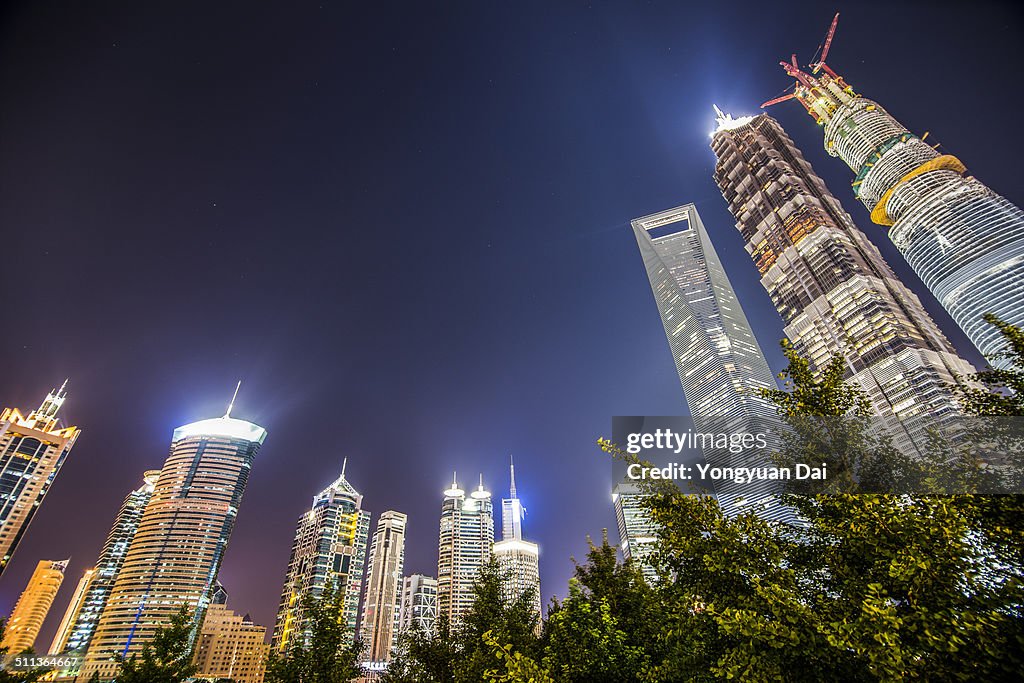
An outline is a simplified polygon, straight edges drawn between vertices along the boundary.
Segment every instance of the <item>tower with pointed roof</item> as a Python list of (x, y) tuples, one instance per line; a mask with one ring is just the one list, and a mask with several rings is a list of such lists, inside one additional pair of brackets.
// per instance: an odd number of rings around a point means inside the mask
[(52, 389), (37, 409), (25, 416), (14, 408), (5, 408), (0, 415), (0, 575), (2, 575), (79, 435), (81, 431), (76, 427), (59, 427), (57, 415), (65, 400), (67, 379), (59, 389)]
[(510, 497), (502, 500), (502, 540), (494, 543), (493, 553), (499, 565), (505, 574), (504, 587), (505, 598), (512, 602), (529, 592), (538, 618), (537, 627), (540, 628), (541, 601), (539, 571), (539, 547), (536, 543), (523, 539), (523, 522), (525, 515), (525, 510), (517, 494), (514, 465), (510, 455)]
[(437, 594), (438, 613), (447, 615), (454, 627), (473, 604), (473, 587), (482, 566), (490, 560), (494, 538), (493, 506), (490, 493), (485, 489), (481, 475), (478, 488), (467, 496), (457, 483), (457, 477), (453, 475), (452, 486), (444, 492), (440, 522)]
[(362, 508), (362, 496), (346, 478), (347, 459), (344, 459), (340, 477), (314, 497), (311, 508), (299, 518), (283, 587), (272, 639), (273, 650), (280, 652), (288, 650), (292, 645), (305, 643), (309, 635), (307, 619), (302, 604), (304, 595), (320, 598), (327, 586), (344, 593), (343, 619), (350, 632), (350, 638), (354, 639), (367, 549), (370, 513)]

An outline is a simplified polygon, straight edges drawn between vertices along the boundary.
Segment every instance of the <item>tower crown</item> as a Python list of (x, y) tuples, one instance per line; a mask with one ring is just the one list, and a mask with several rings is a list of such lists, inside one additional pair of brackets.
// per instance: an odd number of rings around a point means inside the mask
[(29, 414), (26, 420), (33, 427), (42, 431), (51, 431), (56, 428), (58, 419), (56, 414), (62, 406), (66, 398), (66, 387), (68, 380), (66, 379), (59, 389), (51, 389), (48, 393), (38, 409)]

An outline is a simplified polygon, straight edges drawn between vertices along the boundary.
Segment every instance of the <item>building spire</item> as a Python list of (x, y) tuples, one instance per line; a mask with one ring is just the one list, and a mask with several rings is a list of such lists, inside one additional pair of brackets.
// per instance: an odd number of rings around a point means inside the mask
[(343, 466), (341, 472), (341, 478), (345, 478), (345, 473), (347, 466), (347, 457), (346, 455), (343, 459)]
[(57, 428), (57, 413), (65, 401), (66, 395), (67, 378), (59, 389), (51, 389), (41, 403), (39, 408), (31, 413), (28, 418), (29, 421), (33, 421), (33, 427), (47, 431)]
[(513, 457), (510, 452), (510, 496), (513, 500), (517, 498), (517, 494), (515, 481), (515, 477)]
[(239, 380), (234, 391), (234, 393), (230, 402), (227, 407), (226, 414), (225, 412), (224, 418), (230, 418), (230, 414), (232, 410), (240, 388), (241, 380)]

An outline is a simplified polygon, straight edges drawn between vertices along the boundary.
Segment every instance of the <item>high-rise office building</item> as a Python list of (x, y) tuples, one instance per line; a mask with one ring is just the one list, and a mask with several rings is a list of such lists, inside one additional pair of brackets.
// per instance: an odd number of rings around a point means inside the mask
[(137, 651), (186, 604), (193, 612), (193, 637), (198, 633), (202, 617), (206, 611), (256, 455), (266, 436), (266, 429), (253, 423), (230, 417), (231, 404), (224, 416), (183, 425), (174, 431), (170, 451), (112, 587), (88, 647), (80, 676), (86, 679), (97, 670), (101, 678), (111, 678), (118, 666), (112, 655), (128, 656)]
[(929, 416), (930, 424), (919, 424), (919, 429), (936, 425), (935, 419), (960, 413), (952, 387), (957, 376), (971, 373), (975, 369), (958, 355), (913, 293), (896, 276), (875, 246), (860, 231), (778, 123), (767, 115), (735, 119), (719, 111), (718, 130), (713, 134), (712, 147), (718, 159), (714, 175), (765, 287), (786, 325), (785, 332), (799, 353), (810, 361), (813, 369), (820, 370), (835, 356), (845, 360), (847, 378), (857, 383), (870, 399), (877, 414), (889, 419), (897, 443), (906, 442), (914, 431), (915, 418)]
[(60, 649), (52, 652), (83, 655), (87, 649), (130, 545), (136, 534), (144, 511), (151, 497), (161, 470), (151, 470), (144, 473), (142, 486), (127, 495), (115, 518), (114, 522), (98, 557), (92, 578), (85, 592), (81, 603), (69, 624), (66, 637)]
[(919, 277), (982, 353), (989, 357), (1004, 346), (999, 331), (984, 321), (982, 315), (992, 312), (1008, 323), (1024, 327), (1024, 211), (967, 174), (965, 165), (953, 155), (941, 153), (924, 141), (927, 133), (919, 137), (908, 130), (877, 103), (859, 95), (825, 63), (828, 48), (809, 73), (802, 70), (795, 61), (782, 65), (795, 82), (794, 94), (764, 104), (796, 98), (823, 129), (826, 152), (843, 160), (855, 174), (852, 184), (855, 196), (866, 206), (874, 223), (889, 227), (889, 237)]
[[(632, 224), (694, 426), (699, 433), (775, 433), (767, 427), (776, 414), (775, 408), (762, 394), (763, 390), (777, 388), (775, 380), (694, 204), (688, 204), (632, 220)], [(773, 500), (774, 484), (761, 481), (747, 484), (719, 483), (715, 489), (721, 508), (729, 515), (751, 508), (767, 518), (791, 516), (787, 510)], [(709, 446), (703, 449), (705, 459), (713, 466), (739, 466), (764, 465), (769, 448), (730, 453), (728, 448)]]
[(267, 628), (253, 623), (249, 615), (240, 616), (228, 609), (226, 603), (211, 603), (206, 611), (195, 649), (194, 662), (199, 669), (194, 678), (202, 680), (229, 680), (235, 683), (262, 683), (270, 646), (265, 643)]
[(624, 560), (630, 561), (632, 565), (641, 571), (648, 582), (653, 583), (657, 577), (657, 572), (651, 560), (657, 538), (657, 527), (651, 518), (649, 511), (643, 503), (645, 496), (650, 495), (641, 491), (635, 483), (624, 481), (613, 486), (612, 496), (620, 542), (620, 549)]
[(437, 602), (439, 615), (446, 615), (453, 626), (457, 625), (462, 617), (471, 607), (474, 599), (473, 586), (483, 565), (489, 561), (494, 540), (493, 506), (490, 493), (483, 487), (482, 475), (478, 488), (468, 496), (458, 485), (454, 476), (451, 488), (445, 490), (440, 521)]
[(80, 433), (78, 427), (59, 427), (57, 414), (66, 399), (66, 380), (60, 389), (50, 390), (38, 409), (24, 416), (15, 408), (5, 408), (0, 415), (0, 576), (3, 573)]
[(6, 624), (2, 646), (8, 648), (8, 656), (15, 656), (34, 646), (35, 641), (63, 581), (68, 560), (58, 561), (43, 560), (38, 563), (26, 587), (16, 603)]
[(494, 543), (493, 552), (498, 565), (506, 575), (504, 586), (504, 598), (509, 601), (516, 601), (530, 590), (535, 612), (538, 617), (538, 629), (540, 628), (541, 602), (539, 568), (539, 546), (535, 543), (524, 539), (522, 525), (525, 515), (525, 511), (518, 497), (515, 481), (514, 463), (510, 462), (510, 497), (502, 500), (502, 521), (503, 539)]
[(74, 624), (80, 614), (89, 590), (96, 576), (96, 568), (87, 568), (78, 583), (47, 653), (59, 654), (64, 652)]
[(285, 651), (295, 643), (305, 643), (307, 639), (307, 619), (302, 605), (305, 595), (318, 600), (327, 585), (344, 593), (343, 619), (354, 641), (357, 626), (358, 606), (361, 595), (370, 519), (370, 513), (362, 509), (362, 496), (348, 481), (345, 475), (346, 461), (337, 480), (314, 497), (312, 507), (299, 518), (275, 624), (272, 643), (275, 651)]
[(370, 547), (366, 585), (366, 593), (363, 601), (362, 616), (359, 634), (365, 648), (363, 655), (366, 662), (375, 665), (382, 665), (389, 661), (397, 639), (402, 594), (407, 516), (403, 513), (389, 510), (381, 514)]
[(399, 629), (400, 633), (414, 630), (425, 633), (433, 632), (438, 614), (437, 609), (437, 582), (435, 578), (420, 574), (414, 574), (404, 578), (403, 584), (402, 599), (399, 621)]

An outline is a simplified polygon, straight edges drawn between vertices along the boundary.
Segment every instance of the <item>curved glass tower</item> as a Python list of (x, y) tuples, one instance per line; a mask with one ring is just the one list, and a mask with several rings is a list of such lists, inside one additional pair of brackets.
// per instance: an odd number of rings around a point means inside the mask
[(902, 448), (914, 451), (913, 436), (926, 437), (925, 429), (961, 413), (952, 387), (957, 377), (975, 372), (973, 367), (958, 355), (911, 290), (902, 283), (864, 233), (860, 231), (776, 120), (766, 115), (736, 119), (721, 113), (711, 144), (718, 160), (714, 175), (767, 291), (786, 324), (785, 333), (817, 373), (834, 357), (844, 358), (847, 377), (861, 387)]
[(912, 133), (875, 102), (860, 96), (837, 74), (821, 61), (815, 68), (824, 72), (809, 75), (794, 64), (784, 64), (787, 73), (797, 80), (794, 96), (823, 129), (827, 153), (840, 158), (854, 171), (853, 192), (868, 209), (874, 222), (889, 227), (889, 237), (918, 275), (981, 352), (990, 357), (1004, 345), (999, 331), (984, 321), (982, 315), (991, 312), (1012, 325), (1024, 325), (1024, 211), (967, 174), (965, 165), (954, 156), (941, 153)]
[(141, 650), (184, 604), (193, 610), (193, 639), (199, 631), (233, 527), (256, 453), (267, 435), (264, 427), (226, 415), (220, 418), (204, 420), (179, 427), (174, 431), (169, 455), (159, 475), (89, 643), (81, 673), (84, 681), (97, 671), (101, 679), (110, 679), (119, 668), (112, 655), (129, 656)]

